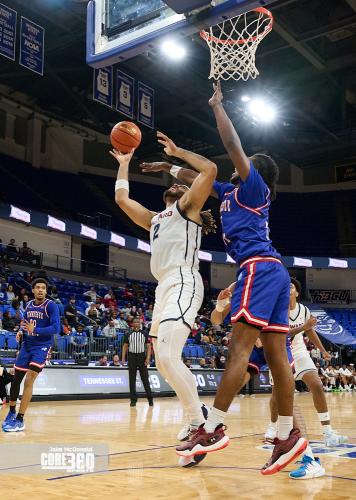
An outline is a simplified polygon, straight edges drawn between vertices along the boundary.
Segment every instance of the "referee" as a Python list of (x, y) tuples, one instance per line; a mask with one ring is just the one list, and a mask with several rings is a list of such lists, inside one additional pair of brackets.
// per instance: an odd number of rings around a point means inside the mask
[[(129, 380), (131, 406), (136, 406), (137, 401), (136, 386), (136, 379), (137, 369), (139, 370), (140, 376), (145, 389), (148, 400), (150, 406), (153, 406), (153, 398), (149, 382), (147, 366), (150, 362), (151, 350), (151, 345), (149, 342), (147, 333), (141, 329), (140, 320), (136, 318), (133, 321), (133, 326), (132, 331), (124, 335), (122, 355), (122, 362), (125, 363), (127, 350), (128, 352), (128, 358)], [(147, 345), (147, 355), (145, 352), (146, 343)]]

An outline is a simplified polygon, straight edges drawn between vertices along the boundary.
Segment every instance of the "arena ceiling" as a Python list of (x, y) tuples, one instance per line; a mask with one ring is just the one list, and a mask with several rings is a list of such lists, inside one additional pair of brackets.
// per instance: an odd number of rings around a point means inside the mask
[[(356, 157), (356, 0), (278, 0), (269, 4), (276, 20), (274, 30), (262, 43), (258, 51), (257, 64), (261, 75), (257, 80), (246, 83), (224, 83), (226, 107), (243, 138), (250, 153), (259, 150), (268, 151), (304, 167), (347, 161)], [(86, 2), (75, 0), (3, 0), (20, 13), (46, 28), (45, 76), (41, 77), (4, 58), (0, 59), (0, 83), (7, 86), (9, 95), (16, 100), (26, 93), (34, 107), (107, 133), (112, 125), (123, 117), (92, 100), (92, 69), (85, 64)], [(119, 65), (122, 69), (156, 89), (156, 126), (170, 135), (182, 145), (208, 156), (215, 156), (224, 152), (216, 131), (214, 120), (207, 101), (211, 93), (211, 84), (207, 79), (209, 67), (209, 51), (196, 35), (189, 43), (189, 56), (180, 63), (162, 61), (162, 56), (157, 53), (144, 54)], [(275, 104), (280, 111), (276, 123), (267, 127), (255, 126), (242, 117), (240, 98), (242, 94), (261, 95)], [(159, 151), (152, 133), (146, 132), (140, 154), (144, 156)]]

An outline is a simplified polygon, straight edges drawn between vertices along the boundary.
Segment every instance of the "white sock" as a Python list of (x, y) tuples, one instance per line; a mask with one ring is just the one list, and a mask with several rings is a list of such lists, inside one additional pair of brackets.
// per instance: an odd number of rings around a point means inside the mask
[(309, 457), (313, 460), (315, 460), (315, 458), (313, 454), (313, 452), (310, 446), (311, 445), (308, 445), (304, 453), (304, 455), (308, 456)]
[(278, 428), (277, 437), (281, 440), (285, 440), (289, 437), (290, 433), (293, 428), (293, 416), (279, 416), (278, 419)]
[(223, 423), (226, 416), (227, 412), (222, 411), (214, 407), (213, 406), (209, 412), (208, 417), (205, 423), (204, 428), (208, 433), (215, 431), (215, 429), (219, 424)]
[(269, 428), (273, 428), (273, 429), (277, 430), (277, 421), (275, 422), (270, 421), (269, 425), (268, 426)]
[(328, 425), (322, 425), (322, 430), (323, 434), (330, 434), (332, 432), (332, 428), (330, 424)]

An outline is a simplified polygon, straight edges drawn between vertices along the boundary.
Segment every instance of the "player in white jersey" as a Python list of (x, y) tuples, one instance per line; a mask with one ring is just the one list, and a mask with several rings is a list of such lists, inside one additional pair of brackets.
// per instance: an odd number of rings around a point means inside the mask
[[(163, 146), (166, 154), (183, 160), (199, 173), (190, 188), (183, 185), (175, 184), (164, 193), (165, 209), (159, 213), (154, 213), (129, 197), (128, 169), (133, 152), (124, 155), (114, 149), (111, 153), (120, 164), (115, 190), (115, 201), (120, 207), (134, 222), (150, 232), (151, 252), (151, 271), (158, 282), (155, 299), (150, 335), (153, 340), (156, 365), (158, 369), (175, 391), (189, 419), (190, 431), (198, 428), (205, 420), (198, 395), (194, 376), (182, 360), (182, 350), (203, 300), (204, 290), (202, 279), (199, 273), (199, 264), (198, 253), (201, 241), (201, 234), (215, 229), (214, 220), (205, 212), (200, 211), (210, 194), (217, 171), (216, 165), (204, 157), (177, 147), (166, 135), (157, 132), (158, 140)], [(180, 167), (172, 166), (173, 173)]]
[[(292, 352), (295, 364), (295, 380), (302, 380), (307, 386), (313, 397), (314, 406), (317, 411), (322, 428), (325, 444), (327, 446), (335, 446), (347, 442), (347, 437), (339, 435), (332, 429), (326, 399), (321, 381), (319, 377), (317, 368), (311, 358), (304, 342), (304, 333), (306, 333), (309, 339), (314, 345), (320, 349), (324, 359), (330, 360), (330, 356), (325, 349), (313, 327), (316, 323), (316, 319), (312, 317), (308, 308), (299, 302), (301, 293), (301, 285), (299, 281), (291, 277), (290, 294), (289, 321)], [(314, 475), (318, 468), (313, 456), (309, 447), (302, 460), (301, 467), (289, 476), (295, 479), (306, 479), (319, 476)], [(271, 421), (266, 431), (265, 438), (269, 440), (273, 439), (276, 435), (277, 420), (276, 417), (276, 405), (273, 397), (271, 400)]]

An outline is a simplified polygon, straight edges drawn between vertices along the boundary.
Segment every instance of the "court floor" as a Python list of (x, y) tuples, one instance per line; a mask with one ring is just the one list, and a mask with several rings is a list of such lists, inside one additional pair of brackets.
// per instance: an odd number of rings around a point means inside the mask
[[(269, 419), (268, 395), (235, 399), (226, 423), (228, 427), (228, 435), (232, 438), (230, 446), (224, 450), (209, 455), (199, 466), (192, 469), (183, 469), (177, 466), (177, 457), (174, 451), (175, 436), (182, 423), (182, 414), (177, 398), (156, 398), (154, 407), (150, 408), (145, 400), (139, 400), (136, 408), (130, 408), (128, 400), (104, 400), (33, 403), (27, 415), (25, 432), (16, 434), (0, 433), (0, 450), (20, 450), (24, 444), (72, 445), (83, 446), (101, 443), (108, 445), (109, 455), (108, 467), (101, 472), (74, 475), (66, 474), (61, 471), (37, 474), (25, 456), (16, 459), (16, 467), (0, 471), (1, 498), (12, 499), (34, 498), (65, 499), (112, 498), (147, 499), (267, 499), (271, 498), (288, 499), (337, 499), (356, 498), (356, 393), (327, 394), (333, 425), (339, 432), (349, 436), (349, 444), (330, 449), (325, 448), (321, 441), (320, 428), (310, 394), (296, 394), (296, 401), (304, 415), (313, 447), (317, 449), (327, 475), (321, 478), (305, 481), (290, 480), (286, 472), (266, 477), (260, 474), (259, 469), (269, 457), (270, 450), (263, 448), (262, 436)], [(213, 398), (202, 398), (209, 406)], [(0, 415), (2, 420), (8, 410), (2, 409)], [(0, 469), (5, 469), (4, 452)]]

